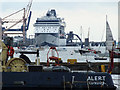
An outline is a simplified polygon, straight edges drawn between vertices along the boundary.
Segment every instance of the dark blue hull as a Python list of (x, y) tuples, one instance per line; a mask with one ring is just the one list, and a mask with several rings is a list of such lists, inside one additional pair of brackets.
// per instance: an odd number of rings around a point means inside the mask
[(10, 89), (15, 90), (21, 89), (20, 90), (26, 89), (33, 90), (59, 90), (57, 89), (64, 90), (80, 90), (88, 90), (88, 88), (93, 88), (89, 90), (104, 90), (108, 89), (111, 90), (115, 90), (116, 88), (113, 83), (111, 76), (112, 75), (110, 75), (106, 73), (102, 73), (88, 72), (90, 73), (84, 72), (3, 72), (2, 75), (2, 81), (3, 83), (2, 90), (6, 90)]
[[(41, 87), (43, 88), (39, 87), (32, 87), (30, 88), (26, 87), (22, 87), (18, 88), (18, 87), (15, 88), (11, 87), (13, 88), (9, 87), (5, 88), (5, 87), (1, 89), (3, 90), (88, 90), (88, 88), (87, 87), (77, 88), (57, 88), (53, 87), (55, 88), (51, 88)], [(89, 90), (116, 90), (116, 87), (90, 87)]]

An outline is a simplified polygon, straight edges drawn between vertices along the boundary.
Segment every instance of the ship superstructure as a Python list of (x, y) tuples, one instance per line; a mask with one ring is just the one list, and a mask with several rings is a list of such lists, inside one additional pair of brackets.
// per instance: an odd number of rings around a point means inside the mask
[(56, 12), (53, 8), (52, 10), (48, 11), (46, 15), (47, 16), (40, 17), (42, 18), (37, 18), (35, 25), (34, 23), (35, 31), (35, 35), (36, 45), (39, 46), (47, 46), (45, 45), (49, 46), (53, 46), (66, 45), (65, 33), (64, 30), (65, 26), (65, 22), (63, 20), (65, 19), (58, 18), (56, 14)]

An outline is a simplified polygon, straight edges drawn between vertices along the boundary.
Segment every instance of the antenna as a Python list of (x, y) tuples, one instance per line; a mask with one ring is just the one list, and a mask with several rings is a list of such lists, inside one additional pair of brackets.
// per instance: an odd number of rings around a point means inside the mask
[(81, 37), (81, 41), (82, 39), (82, 25), (81, 28), (81, 35), (80, 33)]
[(107, 14), (106, 16), (106, 22), (107, 20)]
[[(90, 30), (90, 26), (88, 29), (88, 42), (89, 44), (89, 40)], [(87, 47), (90, 47), (90, 43), (89, 46)]]
[(90, 30), (90, 26), (88, 29), (88, 37), (89, 39)]

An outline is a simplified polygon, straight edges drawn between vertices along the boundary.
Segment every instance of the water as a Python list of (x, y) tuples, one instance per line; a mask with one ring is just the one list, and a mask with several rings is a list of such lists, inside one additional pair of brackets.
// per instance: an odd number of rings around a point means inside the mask
[[(80, 53), (75, 53), (74, 50), (77, 50), (81, 48), (79, 47), (60, 47), (56, 48), (60, 51), (58, 51), (59, 55), (59, 59), (60, 57), (62, 61), (63, 59), (63, 62), (67, 62), (67, 59), (77, 59), (77, 62), (86, 62), (87, 59), (89, 62), (109, 62), (109, 58), (108, 56), (107, 60), (95, 60), (94, 58), (95, 54), (91, 56), (89, 55), (85, 55), (85, 56), (78, 54)], [(47, 55), (49, 48), (45, 48), (44, 50), (40, 50), (39, 54), (40, 58), (39, 56), (41, 62), (46, 62), (47, 60)], [(36, 55), (27, 55), (30, 59), (33, 63), (34, 62), (36, 58)], [(96, 50), (99, 50), (103, 53), (105, 53), (105, 47), (101, 47), (100, 49), (97, 47), (92, 47)], [(19, 57), (20, 54), (16, 53), (18, 54), (15, 53), (14, 57)], [(120, 59), (114, 59), (114, 62), (120, 62)], [(51, 52), (50, 52), (48, 56), (51, 56)], [(57, 56), (56, 52), (54, 52), (55, 56)]]

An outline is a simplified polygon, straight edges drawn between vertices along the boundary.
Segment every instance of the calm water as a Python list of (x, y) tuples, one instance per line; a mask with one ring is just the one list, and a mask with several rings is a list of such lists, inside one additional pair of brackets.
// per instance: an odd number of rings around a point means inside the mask
[[(75, 53), (74, 50), (77, 50), (81, 48), (79, 47), (58, 47), (59, 58), (60, 58), (64, 61), (62, 62), (67, 62), (67, 59), (77, 59), (77, 62), (86, 62), (86, 60), (90, 61), (91, 62), (109, 62), (109, 58), (106, 59), (108, 60), (94, 60), (94, 58), (95, 54), (91, 56), (89, 55), (85, 55), (85, 56), (78, 54), (80, 53)], [(40, 57), (40, 61), (42, 62), (46, 62), (47, 60), (47, 55), (49, 48), (45, 48), (45, 49), (40, 51), (39, 55)], [(105, 53), (105, 47), (97, 48), (99, 47), (92, 47), (96, 50), (99, 50), (103, 53)], [(27, 55), (30, 59), (31, 61), (35, 61), (36, 57), (36, 55)], [(120, 62), (120, 59), (114, 59), (114, 62)], [(14, 57), (18, 57), (20, 55), (15, 53)], [(49, 56), (51, 56), (51, 52), (50, 51)], [(55, 51), (55, 56), (57, 56), (56, 53)]]

